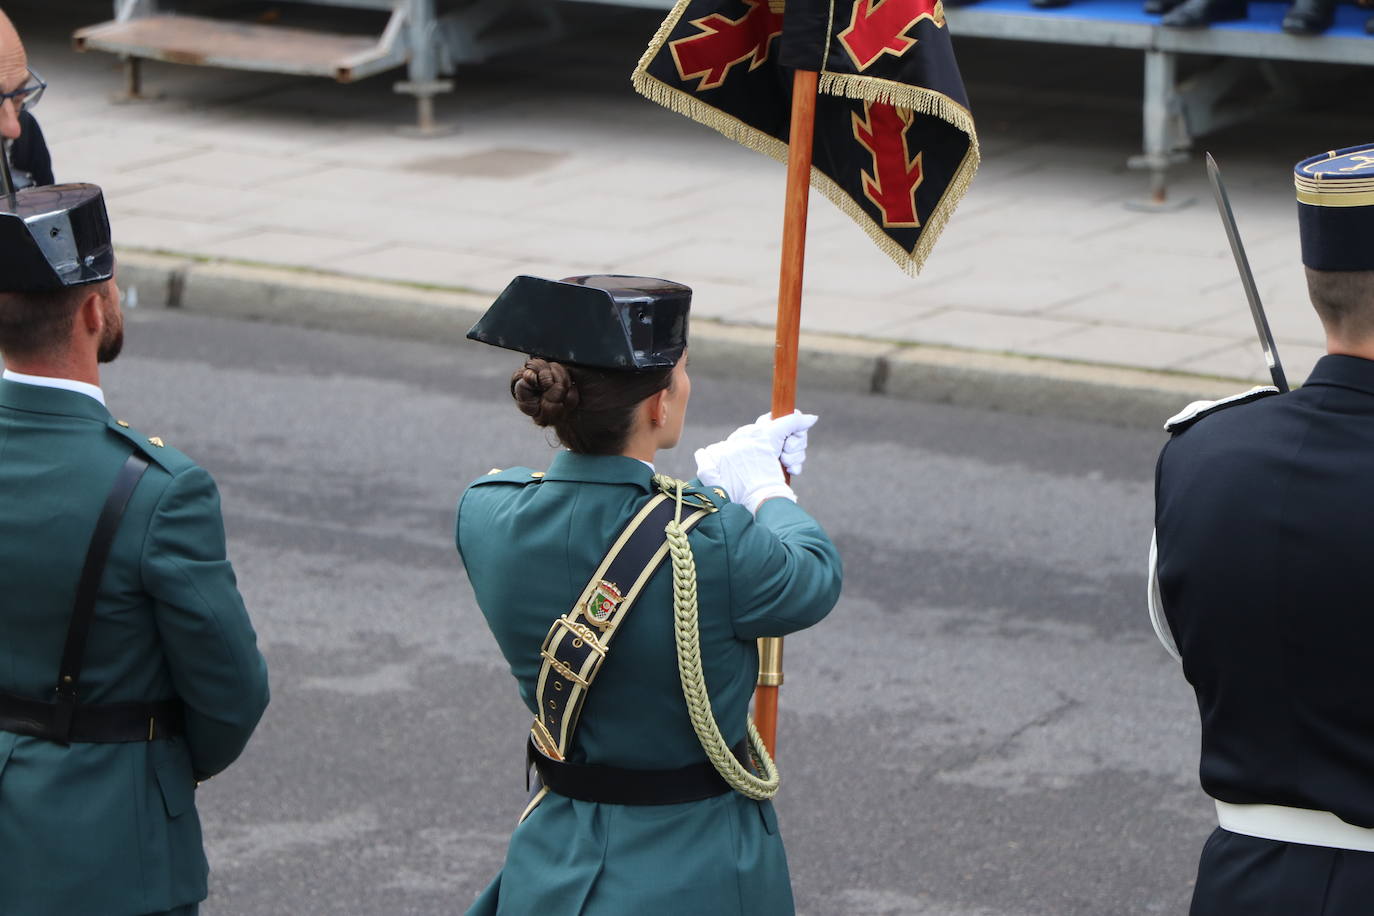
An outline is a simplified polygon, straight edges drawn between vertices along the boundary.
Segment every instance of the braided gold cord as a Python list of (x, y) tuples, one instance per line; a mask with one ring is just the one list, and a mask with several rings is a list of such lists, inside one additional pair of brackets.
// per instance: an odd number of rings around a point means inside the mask
[(692, 726), (706, 755), (719, 774), (732, 788), (751, 799), (766, 800), (773, 797), (779, 787), (779, 773), (751, 718), (746, 719), (751, 757), (758, 763), (763, 776), (755, 775), (737, 759), (726, 742), (715, 719), (706, 687), (701, 659), (696, 566), (687, 535), (681, 525), (683, 482), (663, 475), (657, 475), (654, 482), (666, 492), (675, 493), (678, 514), (666, 527), (666, 537), (672, 562), (676, 651), (683, 692)]

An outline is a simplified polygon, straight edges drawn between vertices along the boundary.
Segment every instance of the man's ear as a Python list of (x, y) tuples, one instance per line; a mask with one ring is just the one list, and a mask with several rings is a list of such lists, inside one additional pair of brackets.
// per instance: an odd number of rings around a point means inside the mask
[(81, 328), (89, 334), (99, 334), (103, 329), (105, 318), (103, 306), (104, 292), (103, 284), (90, 287), (83, 297), (77, 313), (77, 320)]

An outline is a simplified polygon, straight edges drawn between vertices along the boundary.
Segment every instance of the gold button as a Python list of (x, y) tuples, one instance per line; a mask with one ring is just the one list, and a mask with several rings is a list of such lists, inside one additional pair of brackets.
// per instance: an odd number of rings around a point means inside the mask
[(540, 479), (545, 477), (545, 472), (540, 471), (536, 471), (531, 473), (531, 477), (535, 479)]
[(126, 429), (130, 427), (130, 425), (127, 421), (121, 420), (117, 420), (116, 423), (119, 426)]
[(716, 487), (712, 489), (719, 497), (724, 498), (728, 498), (726, 493), (722, 488)]
[(161, 448), (165, 447), (164, 441), (159, 437), (154, 436), (149, 438), (148, 441), (151, 444), (156, 447)]
[(493, 467), (487, 472), (488, 476), (497, 474), (501, 472), (502, 468)]

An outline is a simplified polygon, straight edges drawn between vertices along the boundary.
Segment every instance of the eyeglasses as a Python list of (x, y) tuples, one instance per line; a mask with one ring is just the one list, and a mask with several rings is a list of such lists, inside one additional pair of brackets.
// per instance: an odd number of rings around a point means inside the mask
[(24, 86), (10, 92), (0, 93), (0, 104), (7, 100), (13, 100), (17, 110), (22, 111), (30, 109), (37, 105), (47, 87), (46, 83), (36, 72), (28, 68), (28, 80)]

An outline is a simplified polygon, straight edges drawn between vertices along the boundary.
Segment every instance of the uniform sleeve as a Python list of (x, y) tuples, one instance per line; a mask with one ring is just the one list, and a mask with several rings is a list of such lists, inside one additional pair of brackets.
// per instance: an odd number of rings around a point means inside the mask
[(209, 474), (197, 466), (175, 475), (155, 508), (144, 550), (143, 563), (144, 584), (154, 600), (156, 623), (176, 693), (185, 705), (188, 744), (197, 778), (207, 777), (224, 769), (240, 755), (269, 701), (266, 666), (228, 561), (218, 491)]
[(19, 138), (14, 142), (11, 152), (12, 161), (15, 167), (27, 172), (32, 176), (36, 185), (43, 186), (55, 184), (50, 154), (41, 128), (30, 112), (20, 112), (21, 132)]
[(761, 505), (755, 518), (737, 504), (729, 504), (721, 510), (731, 591), (734, 632), (739, 639), (781, 636), (809, 627), (826, 616), (839, 598), (842, 578), (841, 557), (820, 525), (795, 503), (785, 499), (771, 499)]

